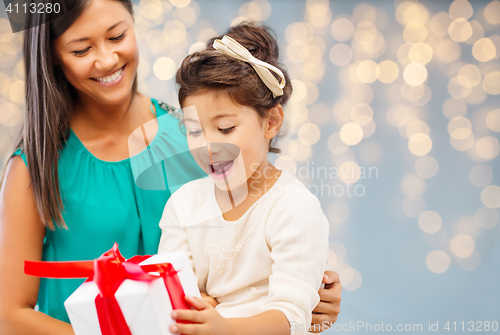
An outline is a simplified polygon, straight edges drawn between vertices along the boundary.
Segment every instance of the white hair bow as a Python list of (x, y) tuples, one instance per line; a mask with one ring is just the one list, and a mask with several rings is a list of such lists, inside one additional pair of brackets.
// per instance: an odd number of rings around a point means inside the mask
[[(224, 34), (222, 40), (216, 39), (213, 44), (213, 47), (220, 52), (242, 61), (248, 62), (255, 70), (263, 82), (268, 87), (275, 97), (283, 95), (283, 88), (285, 85), (285, 78), (282, 71), (270, 64), (257, 59), (244, 47), (232, 38)], [(277, 80), (270, 70), (276, 73), (281, 78), (281, 82)]]

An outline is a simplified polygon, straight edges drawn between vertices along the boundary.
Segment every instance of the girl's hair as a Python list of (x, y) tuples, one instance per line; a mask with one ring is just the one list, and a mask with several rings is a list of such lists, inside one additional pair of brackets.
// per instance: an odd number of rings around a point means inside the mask
[[(261, 117), (265, 117), (268, 110), (280, 104), (284, 106), (292, 94), (292, 86), (288, 75), (282, 64), (278, 62), (279, 50), (277, 41), (271, 34), (271, 29), (264, 26), (259, 26), (251, 22), (244, 22), (231, 28), (223, 35), (213, 38), (208, 42), (205, 50), (191, 54), (184, 59), (176, 75), (176, 83), (180, 86), (178, 95), (180, 106), (184, 106), (185, 99), (189, 96), (204, 91), (217, 91), (226, 93), (232, 101), (240, 105), (254, 108)], [(284, 94), (275, 98), (270, 90), (263, 82), (250, 64), (217, 51), (212, 46), (215, 39), (221, 39), (224, 35), (228, 35), (247, 49), (255, 58), (268, 63), (278, 68), (283, 72), (286, 82), (283, 90)], [(269, 152), (280, 153), (279, 149), (274, 147), (277, 138), (284, 135), (280, 133), (271, 140), (269, 146)]]
[[(53, 41), (63, 34), (83, 12), (92, 0), (65, 0), (63, 4), (66, 10), (65, 14), (58, 16), (54, 13), (34, 14), (26, 13), (26, 26), (33, 27), (25, 30), (23, 50), (26, 78), (26, 105), (24, 127), (16, 143), (16, 149), (23, 148), (26, 158), (38, 212), (44, 225), (51, 229), (55, 229), (54, 222), (60, 227), (66, 227), (62, 214), (63, 206), (59, 187), (58, 168), (59, 151), (69, 135), (69, 120), (75, 105), (78, 101), (75, 88), (69, 83), (59, 66), (54, 64), (55, 55), (52, 49)], [(131, 0), (116, 0), (121, 2), (133, 16), (133, 9)], [(137, 81), (135, 78), (132, 93), (136, 93)]]

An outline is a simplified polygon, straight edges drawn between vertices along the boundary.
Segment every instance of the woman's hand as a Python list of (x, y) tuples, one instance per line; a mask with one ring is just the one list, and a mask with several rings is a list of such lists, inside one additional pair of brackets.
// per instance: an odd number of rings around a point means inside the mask
[(183, 310), (179, 309), (172, 312), (171, 315), (173, 319), (193, 322), (193, 324), (180, 324), (178, 323), (170, 326), (170, 331), (173, 333), (186, 335), (193, 334), (216, 335), (235, 334), (231, 332), (230, 325), (226, 318), (222, 317), (209, 302), (199, 298), (190, 296), (186, 296), (186, 301), (197, 310)]
[(311, 326), (310, 332), (319, 333), (328, 329), (329, 329), (336, 320), (340, 311), (340, 307), (342, 288), (338, 274), (333, 271), (326, 271), (323, 277), (323, 281), (325, 284), (325, 289), (319, 289), (320, 301), (313, 311)]
[(216, 299), (210, 296), (203, 292), (201, 292), (202, 300), (207, 302), (215, 308), (219, 303)]

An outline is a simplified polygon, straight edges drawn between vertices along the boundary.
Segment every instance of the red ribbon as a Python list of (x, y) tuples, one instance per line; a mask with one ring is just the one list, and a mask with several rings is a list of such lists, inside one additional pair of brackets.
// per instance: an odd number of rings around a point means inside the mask
[(103, 335), (132, 335), (115, 297), (115, 293), (124, 280), (129, 279), (145, 282), (149, 282), (159, 277), (148, 274), (148, 272), (158, 272), (163, 279), (169, 295), (173, 309), (190, 309), (185, 299), (185, 295), (177, 272), (170, 263), (155, 264), (140, 266), (138, 264), (152, 256), (135, 256), (127, 261), (119, 252), (117, 242), (112, 249), (103, 254), (99, 258), (92, 261), (46, 262), (25, 261), (25, 266), (24, 270), (26, 274), (34, 276), (52, 278), (88, 278), (87, 281), (94, 281), (100, 292), (95, 301), (100, 326)]

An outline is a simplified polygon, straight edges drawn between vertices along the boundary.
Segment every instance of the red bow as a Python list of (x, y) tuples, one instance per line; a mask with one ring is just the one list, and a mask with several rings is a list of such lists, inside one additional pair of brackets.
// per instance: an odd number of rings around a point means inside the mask
[(95, 301), (100, 326), (103, 335), (132, 335), (114, 295), (124, 280), (128, 279), (145, 282), (149, 282), (159, 277), (148, 274), (148, 272), (158, 272), (163, 279), (171, 300), (172, 309), (190, 309), (185, 299), (185, 295), (177, 272), (170, 263), (165, 263), (139, 266), (138, 264), (152, 256), (135, 256), (127, 261), (120, 253), (116, 242), (112, 249), (103, 254), (99, 258), (92, 261), (48, 262), (41, 262), (25, 261), (25, 273), (34, 276), (52, 278), (88, 278), (87, 281), (94, 281), (100, 292)]

